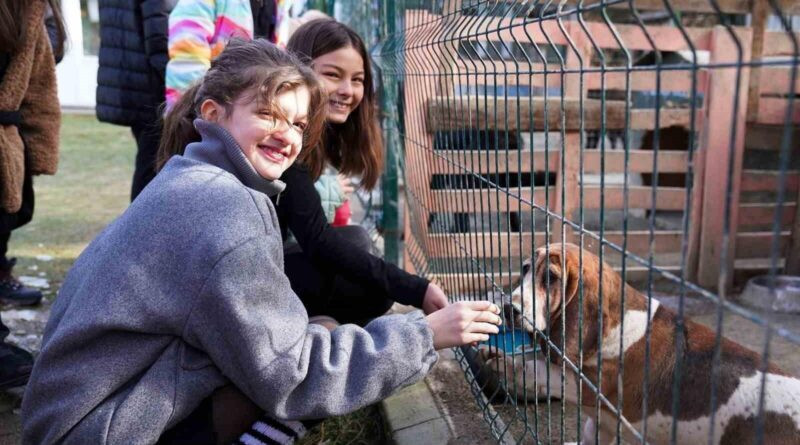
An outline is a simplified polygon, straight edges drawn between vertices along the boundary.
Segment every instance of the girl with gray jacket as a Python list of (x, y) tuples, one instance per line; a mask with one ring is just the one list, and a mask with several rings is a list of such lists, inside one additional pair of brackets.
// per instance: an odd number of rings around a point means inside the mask
[[(220, 443), (238, 438), (250, 444), (264, 428), (247, 431), (224, 430), (236, 413), (213, 395), (232, 384), (263, 412), (264, 418), (281, 419), (280, 442), (288, 443), (303, 431), (299, 421), (343, 414), (380, 400), (402, 386), (421, 379), (437, 359), (436, 349), (484, 340), (497, 329), (499, 309), (488, 302), (456, 303), (425, 317), (421, 312), (379, 317), (363, 328), (346, 324), (331, 331), (308, 323), (306, 311), (284, 275), (281, 238), (275, 209), (269, 198), (285, 187), (278, 178), (295, 161), (304, 143), (314, 147), (322, 125), (323, 94), (312, 72), (263, 39), (250, 42), (232, 42), (214, 62), (202, 81), (191, 88), (169, 113), (164, 130), (172, 143), (199, 135), (199, 141), (188, 144), (183, 155), (173, 157), (137, 199), (87, 247), (68, 274), (56, 300), (23, 402), (23, 444), (152, 443)], [(206, 436), (185, 438), (174, 428), (190, 416), (205, 420)]]

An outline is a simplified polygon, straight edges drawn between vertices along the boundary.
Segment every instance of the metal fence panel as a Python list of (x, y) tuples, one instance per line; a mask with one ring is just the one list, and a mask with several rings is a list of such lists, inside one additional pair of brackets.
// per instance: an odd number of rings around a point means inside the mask
[[(776, 436), (775, 413), (785, 413), (789, 430), (800, 433), (798, 407), (777, 408), (778, 393), (800, 395), (800, 380), (780, 374), (768, 361), (774, 358), (790, 375), (800, 373), (800, 324), (797, 317), (778, 313), (781, 296), (778, 275), (800, 271), (797, 154), (799, 34), (793, 30), (800, 4), (787, 0), (585, 0), (541, 1), (412, 0), (387, 3), (398, 24), (373, 52), (385, 85), (398, 84), (399, 134), (404, 148), (400, 160), (404, 189), (404, 267), (439, 281), (453, 300), (488, 298), (506, 308), (506, 332), (479, 346), (456, 351), (492, 434), (501, 442), (697, 443), (798, 441), (797, 436)], [(744, 304), (738, 295), (741, 279), (764, 272), (767, 290), (760, 308)], [(730, 402), (734, 391), (750, 391), (737, 409)], [(745, 389), (747, 376), (758, 380), (750, 390)], [(747, 345), (754, 353), (722, 337)]]

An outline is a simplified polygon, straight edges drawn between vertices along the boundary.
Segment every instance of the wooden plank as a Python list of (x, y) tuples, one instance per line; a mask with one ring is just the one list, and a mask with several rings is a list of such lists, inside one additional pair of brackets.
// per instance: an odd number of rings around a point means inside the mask
[(408, 204), (408, 199), (403, 200), (404, 206), (404, 216), (403, 247), (403, 269), (410, 274), (418, 274), (415, 264), (412, 260), (412, 256), (418, 254), (421, 250), (421, 249), (414, 234), (411, 229), (410, 218), (410, 207)]
[(700, 252), (702, 229), (702, 220), (704, 189), (705, 173), (707, 158), (707, 150), (703, 149), (694, 151), (693, 186), (691, 192), (691, 208), (686, 210), (689, 214), (688, 237), (687, 255), (685, 277), (689, 282), (697, 282), (698, 271), (699, 267)]
[[(516, 284), (520, 277), (515, 273), (491, 274), (487, 275), (481, 274), (459, 273), (434, 273), (427, 278), (431, 279), (435, 279), (445, 284), (443, 288), (448, 294), (465, 293), (472, 293), (476, 295), (485, 295), (487, 290), (495, 286), (499, 287), (508, 291), (512, 290), (511, 286)], [(649, 274), (647, 266), (629, 266), (626, 270), (626, 281), (630, 283), (645, 283), (648, 279)], [(661, 265), (661, 269), (676, 275), (680, 273), (680, 265)], [(654, 270), (653, 276), (655, 281), (661, 278), (661, 274)], [(614, 270), (620, 272), (621, 267), (613, 266)]]
[[(738, 233), (736, 237), (736, 259), (749, 258), (770, 258), (774, 232), (747, 232), (745, 233)], [(791, 240), (789, 231), (784, 231), (779, 234), (780, 238), (778, 253), (779, 258), (783, 256)]]
[[(666, 150), (662, 148), (658, 154), (658, 172), (663, 173), (686, 173), (688, 168), (688, 151)], [(629, 150), (629, 172), (648, 173), (653, 172), (653, 162), (654, 152), (650, 150)], [(610, 173), (624, 173), (624, 160), (625, 152), (621, 150), (607, 150), (605, 152), (605, 172)], [(600, 173), (601, 157), (602, 153), (598, 150), (585, 150), (583, 154), (584, 158), (584, 170), (588, 173)]]
[[(545, 129), (545, 115), (550, 131), (560, 130), (562, 126), (567, 130), (579, 130), (582, 121), (584, 129), (601, 129), (601, 116), (605, 115), (607, 129), (626, 129), (626, 109), (624, 101), (606, 101), (604, 112), (600, 100), (590, 99), (584, 100), (582, 116), (579, 99), (569, 98), (537, 98), (519, 97), (515, 98), (487, 97), (481, 95), (461, 98), (437, 97), (428, 101), (428, 131), (452, 130), (466, 128), (465, 122), (469, 121), (469, 128), (515, 130), (527, 131)], [(664, 108), (660, 112), (658, 125), (662, 128), (672, 126), (689, 126), (690, 109)], [(637, 130), (652, 129), (656, 126), (654, 109), (630, 109), (630, 129)], [(562, 114), (562, 99), (565, 112)], [(532, 122), (528, 117), (533, 114)]]
[[(800, 205), (796, 205), (795, 213), (793, 211), (794, 220), (791, 226), (791, 239), (786, 256), (786, 260), (784, 273), (794, 275), (800, 275)], [(797, 193), (798, 204), (800, 202), (800, 192)], [(785, 211), (784, 213), (790, 213)]]
[[(549, 45), (548, 36), (554, 45), (568, 45), (567, 39), (555, 20), (540, 21), (536, 19), (490, 17), (478, 16), (462, 16), (455, 19), (453, 28), (446, 35), (439, 38), (446, 38), (464, 40), (474, 40), (498, 42), (504, 43), (508, 46), (512, 45), (515, 40), (521, 43), (535, 43), (542, 46)], [(501, 45), (497, 45), (499, 51)]]
[[(538, 172), (543, 171), (557, 172), (560, 165), (560, 149), (550, 148), (546, 166), (545, 150), (523, 151), (516, 150), (482, 151), (465, 150), (435, 151), (431, 174), (465, 174), (472, 173), (479, 174), (531, 172), (531, 156), (533, 156), (533, 168)], [(670, 150), (661, 150), (658, 155), (658, 172), (663, 173), (685, 173), (687, 169), (688, 153), (684, 151)], [(630, 150), (629, 163), (629, 173), (652, 173), (654, 151), (649, 150)], [(624, 173), (624, 150), (605, 150), (605, 173)], [(583, 149), (584, 173), (599, 173), (601, 169), (601, 151), (594, 149)]]
[[(687, 42), (683, 34), (676, 26), (660, 26), (652, 25), (647, 27), (647, 32), (658, 50), (671, 52), (691, 50), (691, 46)], [(653, 51), (653, 47), (645, 34), (638, 25), (630, 24), (615, 23), (614, 27), (625, 47), (629, 50)], [(587, 28), (598, 47), (605, 49), (620, 49), (620, 46), (610, 28), (603, 22), (589, 22)], [(706, 50), (709, 44), (710, 32), (709, 28), (684, 27), (686, 33), (693, 44), (696, 50)]]
[[(509, 212), (530, 211), (532, 201), (535, 206), (545, 207), (547, 203), (545, 187), (537, 187), (534, 192), (534, 198), (531, 202), (531, 188), (523, 188), (520, 194), (513, 186), (507, 195), (503, 190), (437, 190), (432, 192), (432, 211), (439, 212), (469, 213), (484, 212)], [(556, 199), (556, 188), (550, 185), (549, 204), (552, 206)]]
[[(436, 92), (435, 87), (425, 77), (416, 76), (407, 78), (407, 85), (403, 92), (404, 96), (405, 138), (405, 165), (414, 167), (406, 169), (405, 176), (407, 199), (411, 199), (410, 194), (420, 201), (408, 204), (422, 207), (414, 215), (414, 224), (407, 227), (409, 231), (403, 234), (406, 239), (411, 239), (416, 235), (425, 243), (430, 214), (426, 209), (431, 207), (430, 200), (430, 154), (433, 149), (433, 136), (426, 131), (424, 105)], [(415, 35), (409, 38), (421, 38), (426, 35), (440, 33), (442, 22), (426, 11), (420, 10), (407, 10), (405, 17), (406, 28), (414, 29)], [(418, 60), (426, 55), (421, 48), (409, 49), (407, 53), (410, 60)], [(431, 246), (419, 246), (422, 252), (429, 250)]]
[[(768, 170), (752, 170), (748, 169), (742, 171), (742, 176), (741, 191), (744, 192), (764, 191), (762, 192), (777, 192), (779, 184), (779, 172)], [(786, 175), (785, 182), (786, 191), (792, 196), (794, 196), (800, 183), (800, 176), (797, 171), (788, 171)]]
[(764, 67), (760, 68), (764, 78), (769, 80), (758, 84), (760, 95), (780, 95), (785, 96), (793, 92), (795, 93), (800, 92), (800, 70), (799, 68), (793, 85), (791, 81), (791, 67)]
[[(751, 124), (747, 126), (746, 143), (746, 149), (773, 150), (780, 150), (783, 144), (784, 130), (784, 126)], [(793, 127), (790, 131), (790, 139), (789, 143), (795, 145), (800, 143), (800, 128)]]
[[(472, 28), (455, 33), (447, 37), (454, 38), (494, 42), (499, 51), (502, 42), (509, 46), (516, 40), (521, 43), (533, 43), (543, 47), (549, 47), (550, 43), (545, 36), (545, 32), (554, 45), (569, 46), (567, 39), (555, 20), (543, 21), (536, 19), (516, 19), (512, 20), (492, 18)], [(657, 49), (670, 52), (690, 50), (690, 46), (678, 28), (671, 26), (653, 26), (646, 27)], [(605, 23), (587, 22), (587, 32), (578, 26), (567, 32), (574, 38), (585, 37), (588, 32), (599, 48), (619, 49), (620, 45), (609, 28)], [(630, 24), (616, 23), (615, 29), (627, 50), (653, 51), (653, 47), (639, 26)], [(697, 50), (703, 50), (708, 47), (709, 29), (705, 28), (685, 27), (686, 33)]]
[[(472, 67), (460, 69), (459, 65), (453, 74), (454, 84), (471, 87), (484, 86), (491, 87), (524, 86), (544, 87), (546, 82), (548, 88), (557, 88), (561, 86), (562, 78), (558, 67), (548, 67), (546, 72), (543, 66), (533, 66), (522, 64), (518, 66), (507, 66), (502, 67), (507, 68), (507, 72), (496, 74), (486, 74), (480, 65), (476, 70)], [(656, 90), (657, 76), (656, 71), (630, 71), (630, 79), (625, 78), (627, 73), (618, 71), (601, 73), (598, 68), (591, 67), (583, 74), (584, 88), (588, 90), (594, 90), (603, 88), (607, 90), (615, 89), (622, 90), (626, 88), (626, 82), (630, 81), (631, 91), (652, 91)], [(661, 91), (668, 92), (685, 92), (690, 91), (692, 83), (692, 74), (689, 70), (683, 71), (673, 70), (661, 72)], [(574, 72), (565, 74), (565, 78), (580, 81), (580, 74)], [(698, 74), (698, 86), (701, 82), (701, 77), (708, 74), (701, 70)], [(490, 70), (496, 68), (492, 66)]]
[[(733, 240), (737, 231), (741, 173), (744, 148), (744, 139), (746, 118), (747, 90), (749, 83), (749, 69), (722, 68), (714, 70), (709, 80), (710, 90), (708, 94), (708, 115), (702, 138), (706, 145), (707, 157), (703, 192), (702, 229), (699, 248), (697, 278), (700, 285), (706, 287), (715, 287), (723, 294), (732, 286), (735, 254), (735, 243), (729, 244), (724, 262), (721, 256), (726, 231)], [(711, 45), (711, 63), (718, 63), (736, 58), (740, 53), (725, 28), (718, 26), (714, 28)], [(738, 28), (738, 39), (741, 45), (741, 55), (745, 61), (750, 59), (750, 30)], [(730, 216), (726, 218), (726, 197), (730, 191), (732, 198)], [(735, 97), (737, 76), (739, 81), (739, 96)], [(729, 165), (733, 166), (732, 176), (728, 177)], [(723, 227), (726, 220), (730, 221), (730, 228)], [(734, 107), (734, 102), (738, 103), (738, 108)], [(735, 134), (730, 134), (735, 127)]]
[[(768, 17), (768, 5), (767, 0), (753, 0), (753, 10), (751, 16), (751, 26), (753, 30), (752, 51), (752, 56), (754, 60), (761, 60), (763, 51), (765, 30)], [(762, 68), (755, 67), (751, 72), (748, 96), (748, 121), (755, 121), (758, 113), (758, 106), (760, 98), (760, 83)]]
[[(484, 232), (464, 234), (432, 234), (428, 236), (435, 240), (436, 249), (430, 252), (431, 257), (460, 258), (467, 255), (473, 258), (496, 257), (519, 257), (523, 255), (530, 255), (532, 251), (546, 243), (546, 235), (543, 231), (536, 233), (535, 237), (531, 232), (517, 233), (490, 233)], [(654, 253), (679, 253), (683, 234), (679, 231), (654, 231)], [(640, 256), (647, 257), (649, 253), (650, 232), (645, 231), (628, 231), (627, 236), (627, 251)], [(610, 231), (604, 233), (604, 240), (622, 247), (625, 235), (620, 231)], [(592, 237), (585, 236), (584, 247), (589, 251), (596, 254), (599, 252), (599, 241)]]
[[(626, 79), (626, 72), (620, 72), (606, 73), (592, 72), (585, 74), (586, 89), (601, 89), (601, 84), (606, 90), (611, 89), (619, 89), (621, 90), (626, 88), (626, 82), (630, 82), (631, 91), (655, 91), (657, 84), (657, 77), (658, 73), (654, 71), (634, 71), (630, 73), (630, 80)], [(684, 92), (691, 91), (692, 83), (692, 74), (690, 70), (673, 70), (660, 72), (660, 88), (662, 92)], [(697, 73), (697, 83), (698, 87), (703, 84), (703, 79), (709, 74), (704, 70)], [(602, 85), (603, 75), (606, 83)]]
[[(502, 190), (437, 190), (432, 192), (432, 211), (463, 213), (486, 212), (529, 211), (531, 207), (531, 193), (530, 188), (523, 188), (520, 194), (516, 187), (512, 187), (507, 194)], [(685, 203), (685, 189), (676, 187), (659, 187), (657, 195), (657, 202), (656, 209), (663, 210), (682, 210)], [(630, 186), (628, 190), (628, 204), (630, 209), (652, 209), (651, 187), (645, 186)], [(611, 210), (623, 210), (624, 198), (622, 186), (606, 186), (604, 192), (605, 208)], [(600, 205), (601, 186), (584, 186), (584, 209), (598, 209)], [(533, 202), (536, 206), (545, 207), (546, 203), (545, 187), (536, 187), (535, 192), (535, 198)], [(550, 208), (556, 211), (560, 209), (554, 207), (557, 199), (557, 188), (551, 185), (549, 197)]]
[[(787, 117), (786, 113), (789, 103), (788, 99), (769, 97), (761, 97), (758, 106), (758, 115), (754, 122), (762, 124), (773, 125), (783, 125), (787, 124)], [(790, 117), (790, 123), (795, 124), (800, 123), (800, 99), (793, 99), (792, 110)]]
[[(794, 55), (794, 41), (800, 40), (800, 32), (791, 33), (784, 31), (767, 31), (764, 36), (764, 48), (763, 57), (777, 56), (790, 56)], [(794, 9), (800, 9), (800, 2), (796, 2), (796, 0), (792, 0), (794, 3)], [(800, 15), (800, 12), (795, 13)]]
[(558, 170), (560, 154), (558, 150), (551, 149), (547, 160), (549, 165), (545, 165), (545, 150), (536, 150), (532, 153), (528, 151), (490, 151), (486, 150), (482, 151), (436, 151), (435, 156), (439, 159), (434, 162), (432, 173), (437, 174), (463, 174), (472, 173), (479, 174), (531, 172), (531, 156), (533, 155), (533, 165), (536, 171), (546, 171), (546, 166), (549, 171), (554, 172)]
[[(659, 187), (656, 199), (656, 210), (684, 210), (686, 189), (676, 187)], [(652, 209), (652, 187), (645, 186), (629, 186), (628, 191), (628, 209)], [(620, 210), (624, 208), (623, 186), (606, 186), (604, 192), (604, 204), (606, 209)], [(600, 209), (601, 186), (584, 186), (584, 209)]]
[[(740, 230), (745, 230), (749, 227), (763, 227), (773, 224), (777, 203), (741, 203), (739, 206)], [(791, 227), (796, 210), (796, 204), (792, 202), (788, 202), (784, 204), (781, 216), (781, 231)]]
[[(581, 134), (575, 130), (562, 135), (563, 141), (563, 152), (559, 159), (561, 164), (556, 177), (556, 186), (558, 191), (554, 210), (566, 218), (571, 218), (574, 212), (580, 205), (579, 187), (580, 155), (582, 151), (581, 140)], [(587, 42), (582, 34), (578, 34), (574, 39), (574, 50), (567, 52), (566, 64), (567, 70), (578, 70), (582, 64), (581, 60), (588, 60)], [(563, 95), (572, 98), (585, 97), (586, 92), (577, 76), (566, 77), (563, 89)], [(562, 221), (554, 223), (553, 234), (555, 239), (573, 240), (573, 229)], [(579, 26), (577, 22), (567, 23), (566, 29), (572, 31)]]

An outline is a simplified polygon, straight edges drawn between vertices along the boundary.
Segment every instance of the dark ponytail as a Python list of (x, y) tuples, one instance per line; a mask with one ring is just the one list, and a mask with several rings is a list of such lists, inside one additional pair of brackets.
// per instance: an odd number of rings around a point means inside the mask
[(163, 130), (156, 158), (156, 171), (160, 171), (166, 162), (174, 155), (179, 155), (183, 154), (185, 148), (189, 143), (199, 141), (200, 137), (195, 128), (193, 123), (196, 116), (196, 108), (194, 100), (201, 85), (202, 79), (201, 79), (184, 92), (182, 96), (173, 105), (163, 120)]
[(295, 57), (263, 39), (248, 41), (233, 39), (217, 58), (213, 60), (209, 69), (204, 76), (184, 93), (168, 112), (163, 123), (163, 131), (157, 155), (156, 167), (159, 171), (173, 155), (182, 154), (189, 143), (201, 140), (194, 127), (194, 121), (199, 115), (200, 106), (209, 98), (222, 106), (226, 114), (231, 112), (233, 103), (241, 97), (251, 100), (263, 101), (264, 105), (280, 116), (280, 110), (274, 110), (274, 99), (279, 94), (303, 86), (307, 88), (310, 96), (308, 124), (304, 132), (304, 149), (316, 147), (319, 143), (326, 114), (325, 93), (312, 70), (304, 65)]

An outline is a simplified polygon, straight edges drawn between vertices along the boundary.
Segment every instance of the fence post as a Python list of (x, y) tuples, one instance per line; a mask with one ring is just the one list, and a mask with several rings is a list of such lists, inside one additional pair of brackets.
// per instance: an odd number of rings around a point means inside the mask
[[(555, 213), (561, 213), (563, 204), (563, 214), (561, 215), (564, 220), (572, 219), (574, 211), (580, 206), (579, 163), (581, 152), (581, 130), (569, 128), (563, 130), (564, 140), (564, 151), (559, 153), (559, 163), (563, 161), (564, 169), (559, 168), (556, 177), (556, 200), (555, 205), (551, 210)], [(566, 53), (565, 68), (570, 71), (565, 77), (562, 87), (562, 97), (568, 100), (586, 98), (587, 89), (581, 85), (579, 70), (583, 69), (590, 54), (581, 29), (576, 22), (571, 22), (564, 25), (568, 36), (574, 43), (579, 54), (567, 46)], [(553, 230), (552, 242), (560, 243), (562, 238), (567, 242), (574, 242), (574, 230), (568, 225), (558, 222)], [(564, 116), (565, 122), (568, 116)], [(571, 124), (567, 123), (567, 128)]]
[[(754, 0), (753, 5), (753, 12), (751, 16), (751, 25), (753, 33), (752, 46), (752, 55), (754, 60), (762, 60), (764, 40), (766, 30), (766, 23), (768, 18), (769, 8), (767, 0)], [(760, 86), (761, 68), (757, 66), (751, 70), (750, 77), (747, 109), (748, 107), (748, 121), (755, 121), (758, 114), (760, 94)]]
[[(388, 75), (383, 69), (381, 73), (383, 90), (381, 95), (382, 123), (385, 145), (385, 151), (384, 172), (381, 183), (382, 191), (382, 221), (384, 240), (384, 258), (391, 263), (400, 264), (399, 240), (400, 236), (398, 194), (399, 184), (398, 185), (399, 176), (398, 153), (402, 150), (399, 138), (397, 104), (398, 96), (397, 73)], [(381, 3), (381, 40), (385, 42), (388, 38), (396, 33), (396, 13), (394, 0), (386, 0)]]
[[(723, 295), (731, 286), (733, 281), (735, 258), (735, 244), (738, 221), (739, 196), (745, 133), (749, 79), (749, 68), (742, 66), (739, 87), (738, 108), (734, 118), (732, 108), (735, 98), (737, 69), (714, 67), (718, 64), (737, 62), (737, 50), (734, 42), (724, 27), (716, 26), (711, 35), (711, 65), (709, 82), (707, 118), (705, 122), (703, 139), (706, 149), (705, 177), (703, 185), (702, 224), (698, 268), (698, 284), (706, 288), (718, 287), (718, 292)], [(751, 39), (752, 33), (750, 29), (737, 28), (736, 33), (742, 47), (743, 62), (751, 61)], [(723, 245), (726, 241), (725, 236), (726, 197), (730, 192), (729, 222), (725, 265), (722, 262)], [(733, 156), (733, 168), (729, 175), (728, 166)], [(731, 141), (731, 130), (735, 125), (736, 133)]]

